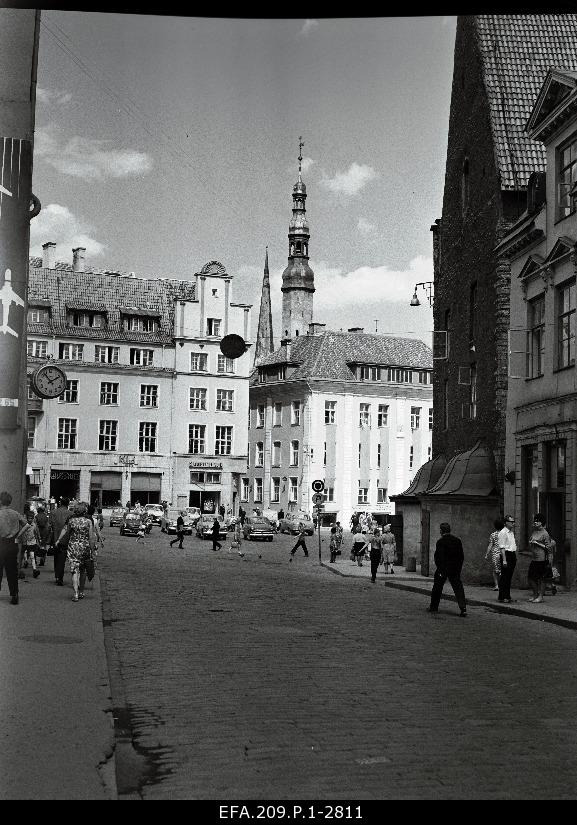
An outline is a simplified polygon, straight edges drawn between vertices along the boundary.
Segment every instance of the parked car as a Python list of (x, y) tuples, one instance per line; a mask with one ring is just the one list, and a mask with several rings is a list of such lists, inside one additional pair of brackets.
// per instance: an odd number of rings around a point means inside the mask
[[(214, 522), (214, 516), (205, 514), (199, 518), (196, 524), (196, 537), (204, 539), (212, 539), (212, 529)], [(227, 538), (227, 528), (223, 519), (219, 518), (219, 538)]]
[(117, 526), (121, 526), (123, 522), (126, 511), (124, 508), (114, 508), (111, 513), (109, 523), (110, 527)]
[(279, 526), (278, 511), (272, 509), (268, 509), (263, 511), (262, 516), (268, 521), (269, 521), (275, 533), (279, 531)]
[(192, 520), (193, 526), (195, 526), (197, 521), (201, 516), (201, 512), (199, 508), (195, 506), (190, 506), (185, 508), (186, 512)]
[(124, 516), (123, 520), (120, 526), (120, 535), (136, 535), (138, 532), (142, 524), (142, 520), (140, 514), (132, 512), (127, 512)]
[(193, 532), (193, 523), (191, 518), (185, 510), (169, 510), (165, 516), (164, 513), (161, 523), (161, 530), (169, 534), (176, 534), (177, 522), (178, 517), (182, 512), (184, 523), (183, 533), (191, 536)]
[(314, 535), (314, 525), (312, 519), (308, 514), (301, 512), (294, 513), (287, 513), (279, 523), (279, 532), (293, 534), (298, 534), (301, 530), (305, 531), (307, 535)]
[(153, 523), (160, 524), (162, 519), (163, 513), (164, 512), (162, 506), (159, 504), (146, 504), (143, 509), (144, 509), (144, 513), (152, 518)]
[(256, 517), (246, 517), (243, 528), (244, 538), (248, 540), (259, 539), (272, 541), (274, 536), (274, 531), (268, 519), (261, 517)]

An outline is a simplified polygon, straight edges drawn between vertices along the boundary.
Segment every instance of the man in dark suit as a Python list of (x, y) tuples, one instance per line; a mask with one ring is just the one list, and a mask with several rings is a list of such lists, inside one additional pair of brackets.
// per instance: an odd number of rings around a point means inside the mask
[(49, 520), (51, 531), (51, 537), (54, 547), (54, 554), (53, 558), (55, 579), (56, 585), (63, 586), (63, 578), (65, 571), (65, 565), (67, 557), (67, 540), (63, 539), (62, 545), (57, 543), (62, 530), (67, 523), (72, 514), (69, 508), (69, 497), (61, 497), (57, 508), (50, 513)]
[(447, 523), (440, 523), (441, 538), (437, 541), (434, 559), (436, 566), (429, 610), (432, 613), (438, 612), (439, 603), (445, 582), (448, 578), (453, 589), (460, 611), (460, 617), (466, 617), (466, 603), (463, 585), (460, 578), (461, 570), (464, 560), (464, 555), (461, 540), (457, 537), (451, 534), (451, 526)]

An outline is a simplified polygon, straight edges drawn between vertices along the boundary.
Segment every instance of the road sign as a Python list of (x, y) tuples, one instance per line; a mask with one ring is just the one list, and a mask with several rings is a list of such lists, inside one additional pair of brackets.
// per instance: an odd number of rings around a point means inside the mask
[(313, 506), (313, 511), (316, 513), (324, 512), (325, 508), (324, 509), (324, 505), (320, 504)]
[(312, 487), (313, 491), (317, 493), (321, 493), (325, 488), (324, 481), (319, 479), (318, 480), (314, 480), (312, 483)]
[(315, 493), (312, 497), (313, 504), (317, 505), (322, 503), (324, 499), (324, 497), (322, 493)]

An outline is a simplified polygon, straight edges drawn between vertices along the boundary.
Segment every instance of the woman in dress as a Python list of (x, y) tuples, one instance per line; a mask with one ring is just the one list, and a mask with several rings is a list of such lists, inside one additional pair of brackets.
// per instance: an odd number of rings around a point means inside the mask
[(72, 601), (77, 602), (84, 597), (84, 589), (86, 577), (86, 563), (91, 561), (93, 551), (96, 547), (96, 535), (92, 520), (88, 516), (88, 505), (81, 502), (75, 505), (72, 516), (62, 531), (59, 540), (69, 529), (69, 538), (67, 550), (67, 555), (70, 567), (74, 592)]
[(484, 558), (491, 563), (494, 586), (493, 591), (499, 591), (499, 578), (501, 571), (501, 556), (499, 547), (498, 536), (499, 532), (504, 528), (505, 524), (503, 518), (497, 518), (494, 522), (495, 531), (490, 534), (487, 550)]
[(386, 524), (383, 528), (382, 540), (383, 552), (383, 556), (385, 568), (384, 572), (394, 574), (394, 569), (393, 565), (396, 559), (396, 540), (394, 535), (391, 531), (391, 524)]
[(533, 522), (533, 529), (529, 541), (530, 550), (532, 555), (532, 559), (529, 566), (528, 575), (528, 579), (533, 591), (533, 598), (528, 601), (535, 603), (542, 603), (545, 590), (545, 576), (549, 563), (549, 559), (548, 555), (551, 544), (551, 539), (548, 532), (545, 528), (545, 517), (541, 514), (536, 512)]

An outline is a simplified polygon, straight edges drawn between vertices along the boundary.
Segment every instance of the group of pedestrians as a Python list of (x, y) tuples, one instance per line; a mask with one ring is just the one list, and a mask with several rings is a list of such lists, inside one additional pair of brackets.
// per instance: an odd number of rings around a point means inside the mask
[(53, 552), (55, 584), (62, 587), (64, 583), (65, 563), (68, 558), (72, 581), (73, 592), (72, 601), (77, 602), (84, 598), (85, 581), (93, 579), (98, 548), (104, 542), (101, 534), (102, 514), (96, 512), (96, 507), (77, 501), (71, 510), (68, 498), (62, 497), (58, 505), (48, 515), (43, 507), (39, 506), (36, 514), (29, 508), (23, 515), (11, 507), (12, 495), (4, 490), (0, 495), (0, 588), (5, 570), (10, 596), (10, 604), (19, 604), (19, 581), (24, 578), (26, 566), (31, 565), (33, 578), (37, 579), (51, 547)]

